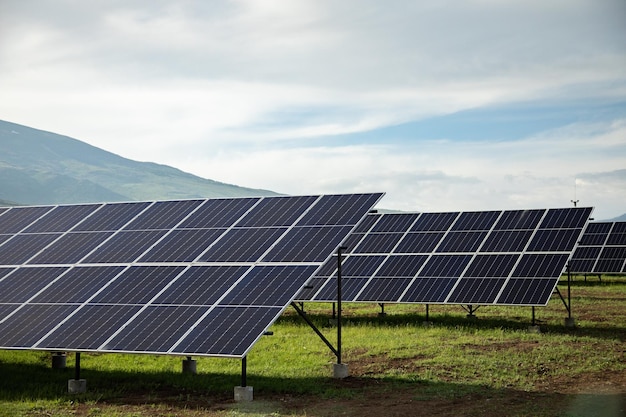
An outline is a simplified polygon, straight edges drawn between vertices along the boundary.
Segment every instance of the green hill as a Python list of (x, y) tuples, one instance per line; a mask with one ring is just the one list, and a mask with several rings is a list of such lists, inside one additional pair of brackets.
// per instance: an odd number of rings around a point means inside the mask
[(207, 197), (235, 197), (269, 195), (277, 195), (271, 191), (246, 188), (201, 178), (168, 166), (130, 160), (72, 138), (0, 120), (0, 205), (21, 204), (44, 204), (176, 199)]

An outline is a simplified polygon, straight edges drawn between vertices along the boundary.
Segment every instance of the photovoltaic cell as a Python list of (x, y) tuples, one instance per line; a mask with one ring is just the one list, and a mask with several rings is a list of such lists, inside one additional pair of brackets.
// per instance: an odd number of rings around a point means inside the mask
[[(545, 305), (579, 240), (591, 213), (592, 208), (568, 208), (454, 213), (370, 214), (357, 230), (346, 240), (350, 242), (341, 268), (347, 289), (342, 296), (343, 301), (464, 304)], [(296, 299), (303, 301), (334, 301), (336, 297), (336, 257), (332, 257), (318, 272), (307, 288)], [(607, 268), (617, 269), (616, 256), (607, 254)], [(362, 266), (367, 261), (367, 270)]]
[(321, 196), (237, 198), (0, 208), (0, 348), (60, 351), (128, 352), (240, 357), (245, 355), (337, 248), (357, 226), (382, 194), (354, 194)]
[(570, 271), (574, 273), (587, 274), (622, 274), (626, 273), (626, 222), (598, 222), (594, 223), (589, 223), (581, 239), (570, 265)]

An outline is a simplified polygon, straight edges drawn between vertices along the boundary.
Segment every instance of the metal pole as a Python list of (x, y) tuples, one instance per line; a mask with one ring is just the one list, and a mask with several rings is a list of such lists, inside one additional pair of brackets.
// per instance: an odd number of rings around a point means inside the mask
[(568, 285), (568, 316), (571, 320), (571, 278), (570, 265), (568, 261), (567, 267)]
[(247, 356), (244, 356), (242, 359), (242, 368), (241, 385), (242, 387), (246, 387), (247, 385)]
[(80, 352), (76, 352), (75, 357), (75, 379), (76, 381), (80, 380)]
[(348, 249), (345, 247), (339, 247), (337, 250), (338, 257), (337, 274), (337, 363), (340, 364), (342, 363), (341, 351), (342, 343), (342, 281), (342, 250)]
[(535, 326), (535, 306), (532, 306), (532, 325)]
[(426, 304), (426, 320), (428, 323), (429, 319), (429, 304)]

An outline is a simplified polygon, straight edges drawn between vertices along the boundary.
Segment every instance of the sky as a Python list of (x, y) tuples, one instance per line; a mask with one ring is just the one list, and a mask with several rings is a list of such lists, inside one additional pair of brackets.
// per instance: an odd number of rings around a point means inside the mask
[(595, 206), (594, 219), (609, 219), (626, 213), (626, 4), (625, 0), (385, 0), (261, 0), (209, 1), (113, 0), (107, 1), (51, 0), (0, 0), (0, 119), (66, 135), (131, 159), (167, 164), (202, 177), (233, 184), (294, 195), (386, 191), (381, 208), (411, 211), (458, 211), (558, 207)]

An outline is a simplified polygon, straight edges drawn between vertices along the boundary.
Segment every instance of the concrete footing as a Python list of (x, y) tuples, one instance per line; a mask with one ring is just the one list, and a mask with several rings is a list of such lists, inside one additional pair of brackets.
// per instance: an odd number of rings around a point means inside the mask
[(197, 374), (197, 363), (195, 360), (191, 359), (186, 359), (182, 361), (182, 372), (188, 374)]
[(336, 379), (343, 379), (349, 376), (348, 364), (341, 363), (339, 364), (335, 363), (334, 365), (333, 363), (333, 377)]
[(338, 320), (335, 318), (331, 318), (327, 320), (329, 321), (328, 322), (329, 326), (335, 327), (338, 326)]
[(86, 380), (84, 379), (74, 380), (76, 379), (71, 379), (69, 380), (68, 381), (68, 393), (71, 394), (76, 394), (85, 393), (86, 391)]
[(537, 334), (541, 333), (541, 331), (540, 326), (534, 325), (530, 325), (528, 328), (528, 332), (531, 333)]
[(569, 318), (565, 318), (564, 325), (568, 328), (572, 328), (576, 327), (576, 323), (574, 318), (572, 317), (567, 317)]
[(433, 327), (434, 325), (434, 323), (430, 321), (424, 321), (423, 323), (422, 321), (422, 326), (425, 327)]
[(62, 353), (56, 353), (52, 355), (52, 361), (51, 365), (52, 369), (66, 369), (66, 354)]
[(244, 387), (240, 386), (236, 386), (234, 389), (234, 400), (237, 402), (248, 402), (253, 401), (253, 387), (251, 386), (246, 386)]

